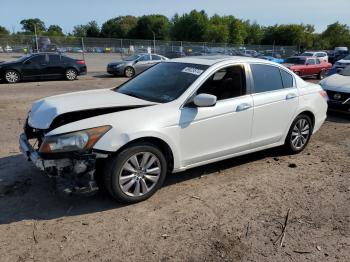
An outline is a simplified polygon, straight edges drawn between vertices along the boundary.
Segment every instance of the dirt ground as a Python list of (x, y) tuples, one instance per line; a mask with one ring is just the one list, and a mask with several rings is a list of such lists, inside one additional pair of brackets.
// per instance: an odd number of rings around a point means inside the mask
[[(73, 91), (100, 88), (109, 88), (119, 85), (125, 79), (87, 75), (74, 82), (61, 81), (21, 83), (14, 85), (0, 84), (0, 261), (243, 261), (350, 261), (350, 119), (347, 115), (331, 114), (321, 129), (312, 139), (305, 151), (298, 155), (284, 155), (280, 149), (274, 149), (248, 155), (193, 169), (179, 174), (169, 175), (163, 188), (147, 201), (132, 205), (121, 205), (101, 194), (88, 197), (68, 196), (52, 191), (49, 179), (36, 169), (20, 155), (17, 142), (26, 114), (34, 100), (51, 95)], [(290, 210), (283, 246), (279, 240), (288, 210)]]

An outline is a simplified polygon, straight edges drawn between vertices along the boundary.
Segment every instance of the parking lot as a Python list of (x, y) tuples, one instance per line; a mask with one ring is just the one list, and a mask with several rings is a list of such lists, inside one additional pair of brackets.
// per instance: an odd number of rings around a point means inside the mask
[[(102, 261), (148, 260), (227, 261), (348, 261), (350, 254), (350, 170), (350, 116), (332, 113), (320, 130), (312, 139), (305, 151), (297, 155), (284, 155), (280, 149), (274, 149), (252, 154), (197, 168), (181, 173), (168, 176), (164, 187), (149, 200), (133, 205), (119, 205), (103, 194), (88, 197), (68, 196), (53, 190), (51, 181), (23, 158), (18, 149), (18, 137), (21, 132), (27, 112), (32, 102), (42, 97), (74, 91), (102, 88), (111, 88), (119, 85), (127, 79), (106, 76), (99, 68), (75, 81), (28, 82), (12, 85), (0, 84), (0, 145), (0, 249), (1, 261), (67, 261), (71, 260)], [(290, 209), (287, 229), (283, 246), (278, 240)]]

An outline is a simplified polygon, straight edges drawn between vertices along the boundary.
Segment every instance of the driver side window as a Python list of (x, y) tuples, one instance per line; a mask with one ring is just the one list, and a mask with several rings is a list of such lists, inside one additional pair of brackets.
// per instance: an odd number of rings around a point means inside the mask
[(241, 96), (246, 94), (246, 86), (244, 66), (242, 65), (235, 65), (237, 66), (232, 66), (224, 68), (219, 70), (209, 77), (201, 87), (197, 90), (197, 94), (205, 93), (208, 94), (215, 95), (218, 101), (232, 98)]

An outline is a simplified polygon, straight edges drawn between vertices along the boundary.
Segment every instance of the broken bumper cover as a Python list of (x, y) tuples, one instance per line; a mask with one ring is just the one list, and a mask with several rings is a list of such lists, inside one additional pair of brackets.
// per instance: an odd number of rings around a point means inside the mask
[(33, 148), (28, 141), (28, 140), (25, 134), (21, 134), (19, 140), (19, 146), (20, 150), (27, 158), (27, 160), (31, 161), (36, 167), (43, 171), (45, 171), (43, 160), (39, 155)]
[(95, 180), (94, 175), (96, 167), (96, 160), (97, 156), (100, 158), (104, 158), (108, 156), (108, 155), (89, 153), (91, 154), (84, 154), (72, 156), (72, 158), (64, 157), (66, 158), (50, 159), (46, 159), (42, 158), (36, 150), (32, 146), (29, 142), (25, 134), (21, 134), (19, 139), (19, 143), (20, 151), (26, 156), (27, 160), (32, 162), (36, 167), (50, 176), (58, 177), (62, 177), (71, 182), (63, 191), (69, 192), (86, 193), (90, 193), (98, 190)]

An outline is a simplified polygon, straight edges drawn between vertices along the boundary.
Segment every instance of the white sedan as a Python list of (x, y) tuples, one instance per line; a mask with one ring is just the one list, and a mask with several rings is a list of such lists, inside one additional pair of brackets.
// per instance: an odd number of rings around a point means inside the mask
[(328, 104), (330, 110), (337, 111), (345, 112), (346, 113), (350, 113), (350, 66), (349, 66), (339, 72), (338, 73), (326, 78), (319, 83), (327, 93), (329, 98)]
[(295, 74), (279, 64), (255, 58), (211, 56), (182, 58), (166, 61), (151, 68), (115, 89), (98, 90), (79, 92), (45, 98), (36, 102), (32, 105), (24, 131), (20, 138), (20, 149), (37, 167), (51, 175), (71, 178), (79, 183), (72, 186), (71, 191), (80, 192), (95, 191), (99, 187), (105, 188), (116, 200), (124, 202), (135, 202), (147, 199), (162, 186), (167, 173), (183, 171), (190, 168), (277, 146), (283, 146), (291, 153), (299, 153), (306, 147), (312, 134), (318, 130), (326, 119), (327, 103), (327, 95), (319, 85), (305, 82)]

